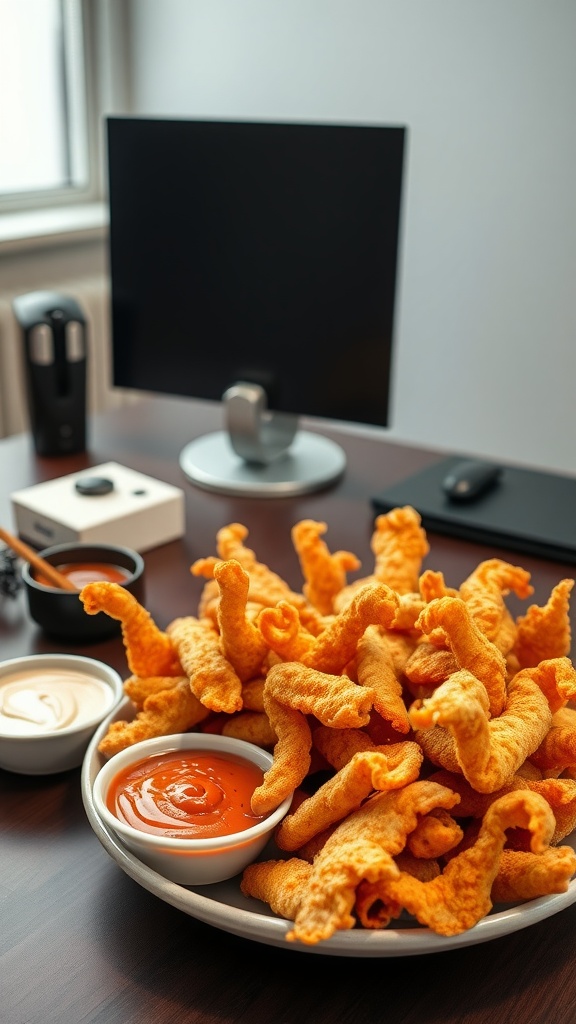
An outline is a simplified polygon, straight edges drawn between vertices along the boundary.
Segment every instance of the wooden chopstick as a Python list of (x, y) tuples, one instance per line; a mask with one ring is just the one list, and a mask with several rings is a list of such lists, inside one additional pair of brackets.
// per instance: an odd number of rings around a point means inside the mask
[(5, 530), (4, 528), (0, 527), (0, 537), (13, 552), (23, 559), (31, 564), (35, 569), (43, 574), (50, 582), (55, 587), (69, 591), (80, 592), (74, 584), (69, 578), (62, 574), (52, 565), (39, 556), (34, 550), (25, 543)]

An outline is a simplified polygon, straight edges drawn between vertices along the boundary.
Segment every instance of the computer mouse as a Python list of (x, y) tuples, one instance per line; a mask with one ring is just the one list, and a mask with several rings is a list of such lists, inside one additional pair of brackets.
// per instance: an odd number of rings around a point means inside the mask
[(496, 464), (477, 460), (463, 460), (451, 468), (441, 484), (445, 493), (451, 501), (460, 502), (473, 502), (482, 496), (498, 482), (502, 472), (502, 468)]

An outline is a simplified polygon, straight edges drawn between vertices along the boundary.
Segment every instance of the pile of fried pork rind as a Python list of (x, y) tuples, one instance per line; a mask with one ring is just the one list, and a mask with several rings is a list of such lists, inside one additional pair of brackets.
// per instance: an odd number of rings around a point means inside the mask
[(372, 574), (347, 582), (361, 564), (351, 551), (331, 552), (324, 539), (327, 524), (307, 519), (294, 524), (291, 536), (305, 582), (296, 592), (245, 545), (248, 528), (235, 522), (217, 531), (216, 554), (194, 562), (190, 573), (205, 580), (196, 614), (175, 619), (163, 631), (129, 592), (117, 584), (100, 582), (85, 585), (80, 597), (88, 614), (102, 611), (120, 621), (130, 675), (123, 685), (135, 708), (133, 720), (112, 722), (98, 748), (105, 757), (147, 737), (194, 730), (218, 731), (273, 749), (273, 763), (253, 797), (253, 812), (266, 814), (294, 792), (292, 807), (275, 834), (278, 858), (251, 864), (241, 876), (241, 892), (265, 903), (291, 923), (286, 939), (314, 945), (344, 928), (383, 929), (404, 911), (439, 935), (452, 936), (474, 927), (494, 906), (566, 891), (576, 868), (576, 853), (563, 842), (576, 825), (576, 674), (570, 658), (569, 598), (575, 580), (560, 579), (543, 606), (528, 604), (524, 614), (513, 617), (505, 601), (508, 594), (527, 600), (533, 592), (528, 571), (495, 557), (482, 562), (456, 589), (447, 585), (441, 572), (422, 567), (430, 548), (417, 511), (406, 505), (376, 519), (371, 542), (374, 564)]

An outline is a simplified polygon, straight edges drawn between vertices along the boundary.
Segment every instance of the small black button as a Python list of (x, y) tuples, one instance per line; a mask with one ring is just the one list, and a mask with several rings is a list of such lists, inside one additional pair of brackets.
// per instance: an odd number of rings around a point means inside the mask
[(108, 494), (114, 489), (114, 482), (108, 478), (95, 476), (82, 478), (76, 481), (75, 488), (79, 493), (85, 496), (98, 496)]

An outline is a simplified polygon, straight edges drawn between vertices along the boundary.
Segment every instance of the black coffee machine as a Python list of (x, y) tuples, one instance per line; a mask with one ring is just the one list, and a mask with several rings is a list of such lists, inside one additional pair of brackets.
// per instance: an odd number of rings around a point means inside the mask
[(79, 304), (74, 298), (56, 292), (40, 291), (17, 296), (13, 301), (14, 313), (23, 333), (24, 362), (30, 423), (35, 449), (39, 455), (52, 456), (83, 452), (86, 446), (87, 323)]

